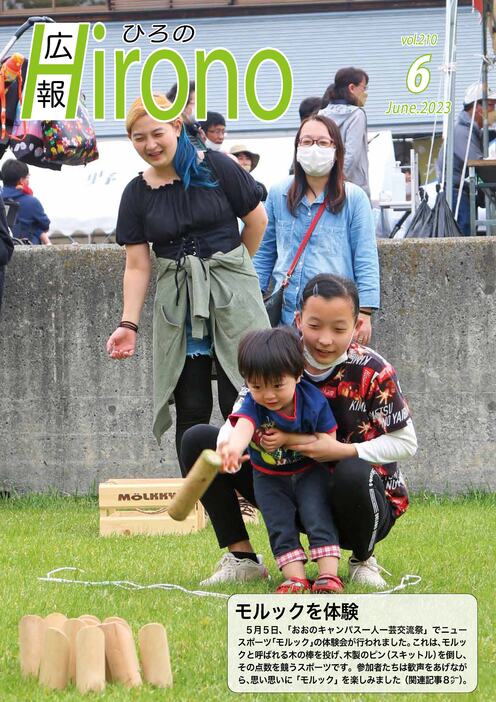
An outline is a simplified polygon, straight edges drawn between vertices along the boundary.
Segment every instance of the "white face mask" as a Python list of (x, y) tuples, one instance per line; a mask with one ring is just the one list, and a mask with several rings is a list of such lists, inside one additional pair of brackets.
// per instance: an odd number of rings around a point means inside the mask
[[(311, 366), (312, 368), (324, 371), (334, 367), (340, 363), (345, 361), (348, 356), (347, 349), (343, 354), (337, 358), (330, 364), (323, 364), (316, 360), (305, 345), (303, 349), (304, 358), (307, 364)], [(350, 338), (346, 348), (348, 349), (351, 344), (353, 340), (353, 333)]]
[(318, 177), (327, 175), (331, 170), (335, 161), (335, 147), (319, 147), (317, 143), (310, 146), (298, 146), (297, 150), (296, 159), (300, 164), (307, 175)]
[(313, 357), (308, 349), (304, 346), (303, 352), (305, 361), (313, 368), (320, 370), (326, 370), (330, 368), (329, 364), (323, 364), (318, 361)]
[(222, 146), (222, 144), (218, 144), (213, 142), (207, 138), (206, 138), (205, 142), (205, 146), (209, 149), (216, 151), (220, 151)]

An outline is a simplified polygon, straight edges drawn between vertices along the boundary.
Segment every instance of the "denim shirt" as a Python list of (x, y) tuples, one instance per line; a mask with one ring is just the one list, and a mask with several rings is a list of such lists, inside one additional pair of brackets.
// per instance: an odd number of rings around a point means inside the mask
[[(346, 181), (346, 201), (338, 215), (331, 213), (326, 209), (320, 218), (300, 258), (284, 295), (282, 323), (291, 325), (305, 285), (314, 276), (320, 273), (336, 274), (354, 280), (358, 288), (361, 307), (380, 308), (380, 284), (378, 254), (372, 210), (367, 196), (361, 188)], [(287, 207), (287, 192), (293, 178), (289, 178), (271, 188), (265, 205), (268, 217), (268, 224), (260, 247), (253, 260), (262, 291), (266, 291), (273, 277), (275, 290), (280, 286), (293, 260), (299, 245), (324, 198), (323, 192), (310, 206), (306, 195), (299, 204), (296, 217), (292, 216)]]

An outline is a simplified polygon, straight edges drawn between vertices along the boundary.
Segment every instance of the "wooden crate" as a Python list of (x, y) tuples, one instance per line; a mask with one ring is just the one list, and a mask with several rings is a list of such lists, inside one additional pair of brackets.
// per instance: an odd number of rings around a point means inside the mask
[(194, 508), (184, 521), (175, 521), (167, 514), (167, 507), (182, 485), (183, 478), (176, 479), (111, 479), (99, 485), (100, 535), (120, 534), (124, 535), (139, 534), (178, 534), (198, 531), (206, 526), (206, 513), (201, 503), (197, 502)]

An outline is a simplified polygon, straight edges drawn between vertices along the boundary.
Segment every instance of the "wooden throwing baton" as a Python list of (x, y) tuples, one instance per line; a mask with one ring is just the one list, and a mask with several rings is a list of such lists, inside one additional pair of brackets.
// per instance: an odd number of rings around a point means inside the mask
[(177, 521), (181, 521), (185, 520), (193, 508), (196, 502), (206, 491), (218, 473), (222, 463), (221, 457), (214, 450), (206, 449), (200, 455), (184, 480), (182, 486), (171, 502), (168, 511), (171, 518)]

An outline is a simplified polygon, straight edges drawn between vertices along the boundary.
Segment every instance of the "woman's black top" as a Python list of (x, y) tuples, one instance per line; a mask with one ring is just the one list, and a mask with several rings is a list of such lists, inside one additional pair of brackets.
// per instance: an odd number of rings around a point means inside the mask
[(116, 240), (119, 245), (151, 242), (154, 251), (158, 257), (177, 259), (189, 254), (207, 258), (216, 252), (226, 253), (239, 246), (241, 241), (237, 219), (245, 216), (260, 203), (260, 192), (254, 179), (231, 158), (219, 152), (209, 152), (204, 162), (210, 169), (219, 187), (212, 188), (190, 186), (186, 191), (181, 180), (155, 188), (148, 185), (141, 174), (127, 184), (121, 199), (116, 230)]

